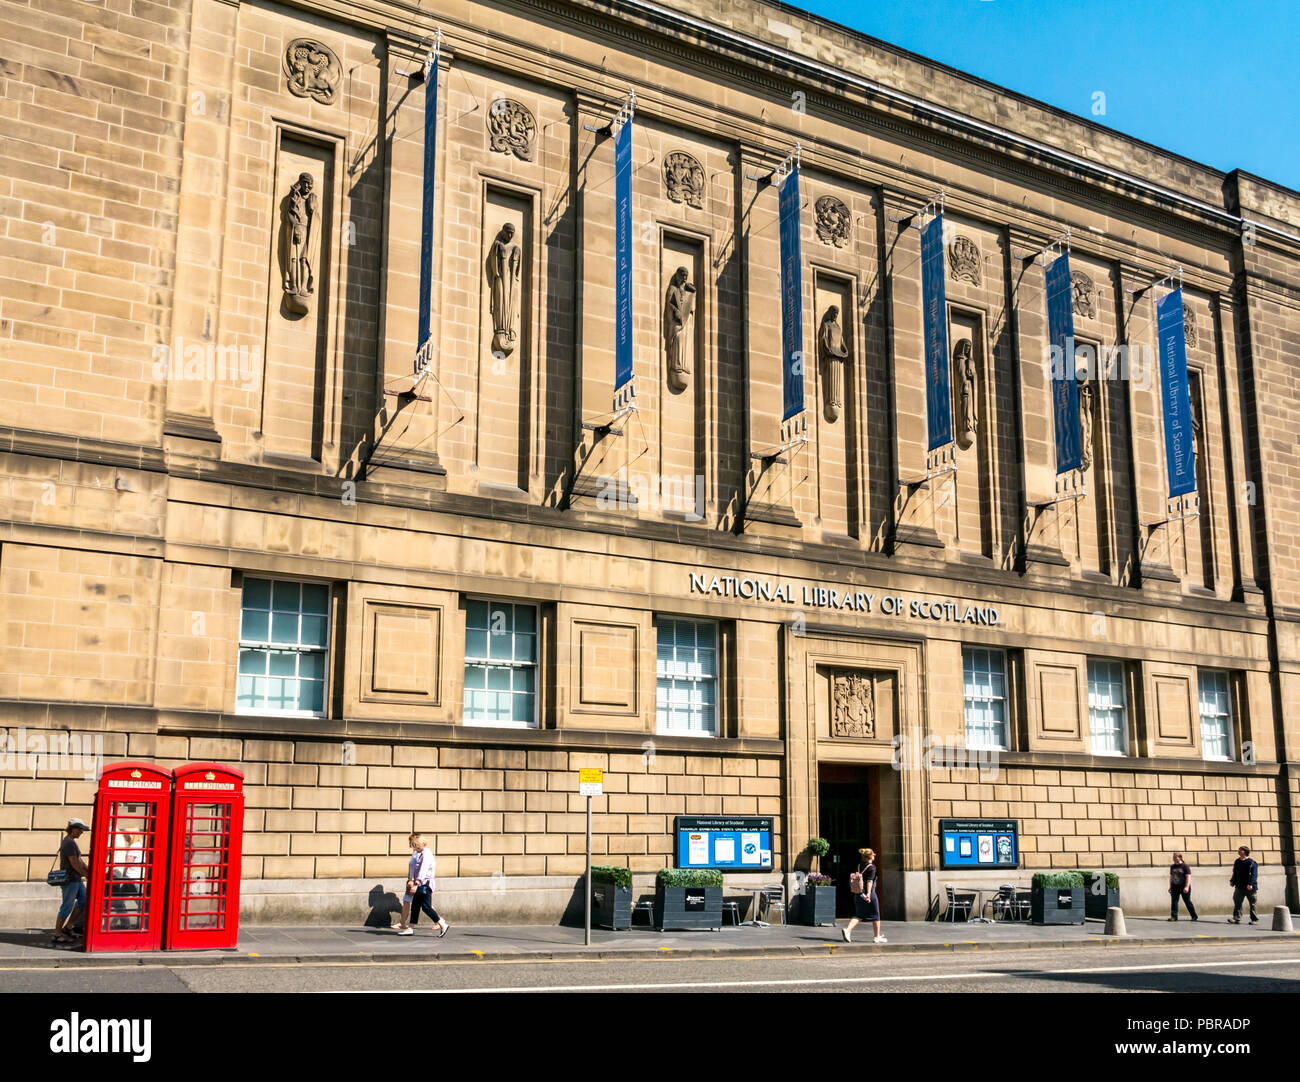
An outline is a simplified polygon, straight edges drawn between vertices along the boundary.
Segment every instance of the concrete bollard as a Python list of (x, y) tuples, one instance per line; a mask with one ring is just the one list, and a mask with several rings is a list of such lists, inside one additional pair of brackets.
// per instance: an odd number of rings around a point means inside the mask
[(1292, 932), (1293, 928), (1291, 912), (1287, 906), (1275, 906), (1273, 909), (1273, 914), (1272, 931)]
[(1119, 907), (1108, 907), (1105, 925), (1105, 934), (1117, 936), (1128, 936), (1123, 910)]

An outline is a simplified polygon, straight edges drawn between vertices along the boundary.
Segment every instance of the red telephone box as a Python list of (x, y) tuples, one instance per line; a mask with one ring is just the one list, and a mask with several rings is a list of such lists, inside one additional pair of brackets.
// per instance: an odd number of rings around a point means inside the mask
[(193, 763), (175, 769), (170, 853), (168, 861), (167, 918), (163, 941), (164, 949), (235, 947), (237, 939), (244, 800), (242, 771), (215, 763)]
[(129, 761), (106, 767), (101, 773), (92, 817), (85, 947), (86, 951), (157, 950), (162, 936), (172, 772), (169, 768)]

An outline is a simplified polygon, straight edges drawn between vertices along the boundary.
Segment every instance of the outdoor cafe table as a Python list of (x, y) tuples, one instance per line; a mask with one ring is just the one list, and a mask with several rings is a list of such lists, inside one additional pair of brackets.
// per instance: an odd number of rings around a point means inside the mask
[(993, 887), (955, 886), (954, 890), (966, 893), (972, 893), (976, 895), (976, 905), (974, 911), (977, 915), (968, 919), (968, 923), (995, 923), (991, 919), (983, 916), (983, 910), (984, 904), (983, 897), (985, 893), (999, 891), (1001, 887)]

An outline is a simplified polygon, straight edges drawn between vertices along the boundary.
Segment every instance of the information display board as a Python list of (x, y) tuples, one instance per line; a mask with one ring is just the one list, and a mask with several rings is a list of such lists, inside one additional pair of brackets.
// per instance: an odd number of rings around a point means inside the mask
[(674, 825), (676, 868), (702, 868), (758, 872), (773, 870), (772, 838), (773, 834), (773, 818), (756, 816), (676, 816)]
[(1018, 821), (996, 819), (941, 819), (939, 825), (940, 869), (969, 868), (1010, 869), (1019, 867)]

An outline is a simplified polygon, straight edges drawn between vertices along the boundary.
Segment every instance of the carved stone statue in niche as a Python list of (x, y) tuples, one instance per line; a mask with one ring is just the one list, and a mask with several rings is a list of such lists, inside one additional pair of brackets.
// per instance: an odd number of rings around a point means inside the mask
[(284, 59), (284, 67), (289, 93), (299, 97), (308, 97), (323, 104), (332, 104), (336, 100), (341, 79), (341, 65), (333, 51), (323, 44), (311, 39), (299, 38), (291, 41), (287, 47)]
[(1081, 444), (1081, 462), (1083, 470), (1092, 466), (1094, 446), (1094, 392), (1091, 380), (1084, 378), (1078, 382), (1078, 397)]
[(487, 124), (491, 149), (496, 152), (512, 154), (520, 160), (531, 161), (536, 133), (536, 123), (531, 113), (519, 102), (505, 98), (496, 98), (488, 109)]
[(953, 353), (953, 370), (959, 393), (960, 422), (961, 426), (958, 435), (958, 443), (963, 449), (971, 446), (978, 432), (979, 423), (978, 408), (978, 374), (973, 353), (973, 345), (971, 339), (963, 338), (956, 343)]
[(832, 702), (831, 733), (835, 737), (875, 738), (875, 714), (874, 691), (870, 675), (863, 673), (847, 671), (835, 673), (832, 678), (833, 691)]
[(493, 337), (492, 348), (494, 355), (507, 356), (514, 351), (517, 341), (516, 321), (522, 254), (520, 246), (514, 242), (516, 229), (512, 223), (505, 223), (488, 250), (487, 271), (490, 288), (489, 306), (493, 325)]
[(847, 206), (838, 198), (831, 196), (821, 196), (814, 204), (817, 237), (824, 243), (839, 248), (845, 247), (850, 238), (851, 217)]
[(684, 391), (690, 383), (690, 339), (687, 326), (693, 314), (696, 291), (695, 287), (689, 280), (689, 269), (683, 266), (678, 268), (672, 276), (666, 293), (664, 311), (664, 334), (667, 380), (670, 388), (675, 394)]
[(839, 419), (843, 411), (845, 382), (844, 373), (845, 360), (848, 354), (839, 319), (839, 307), (831, 304), (822, 318), (818, 335), (818, 345), (823, 367), (824, 410), (827, 421), (833, 423)]
[(690, 154), (680, 151), (674, 151), (665, 156), (663, 168), (665, 189), (668, 197), (673, 203), (684, 203), (696, 209), (702, 208), (702, 203), (705, 180), (704, 170), (699, 162)]
[(1071, 275), (1073, 313), (1088, 318), (1095, 318), (1096, 306), (1096, 295), (1095, 286), (1091, 278), (1083, 272), (1075, 271)]
[(980, 284), (980, 253), (977, 245), (969, 237), (958, 235), (948, 247), (949, 264), (954, 279), (968, 281), (977, 286)]
[(1183, 309), (1184, 334), (1186, 348), (1196, 348), (1198, 344), (1198, 331), (1194, 313), (1190, 305), (1184, 304)]
[(314, 179), (310, 173), (303, 172), (291, 187), (283, 205), (281, 250), (285, 309), (298, 314), (305, 314), (310, 311), (314, 293), (314, 273), (319, 237), (319, 197), (314, 190)]

